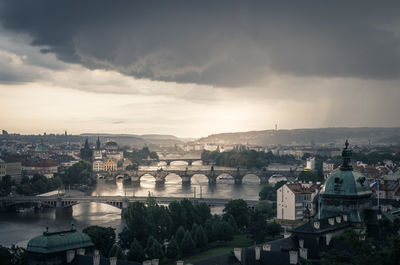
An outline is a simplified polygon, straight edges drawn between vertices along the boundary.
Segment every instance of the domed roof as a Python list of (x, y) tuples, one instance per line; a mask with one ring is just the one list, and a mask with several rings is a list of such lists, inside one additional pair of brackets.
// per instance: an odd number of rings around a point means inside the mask
[(42, 236), (38, 236), (32, 239), (28, 243), (27, 248), (28, 252), (41, 253), (45, 254), (59, 252), (73, 249), (84, 248), (94, 246), (90, 238), (87, 234), (72, 229), (68, 231), (55, 232), (55, 233), (44, 232)]
[(37, 147), (36, 145), (35, 152), (48, 152), (48, 148), (47, 146), (43, 144), (39, 144)]
[(351, 165), (351, 151), (348, 147), (348, 141), (346, 141), (346, 146), (343, 150), (342, 155), (343, 159), (343, 163), (340, 169), (330, 175), (326, 181), (321, 191), (321, 195), (341, 195), (350, 196), (371, 195), (372, 193), (368, 180), (358, 171), (354, 171)]
[(321, 191), (321, 194), (330, 195), (363, 195), (372, 194), (369, 184), (368, 180), (361, 173), (357, 171), (344, 171), (340, 169), (330, 175), (330, 176), (326, 181)]
[(116, 149), (118, 148), (118, 144), (114, 141), (110, 140), (109, 139), (105, 145), (105, 148), (108, 149)]

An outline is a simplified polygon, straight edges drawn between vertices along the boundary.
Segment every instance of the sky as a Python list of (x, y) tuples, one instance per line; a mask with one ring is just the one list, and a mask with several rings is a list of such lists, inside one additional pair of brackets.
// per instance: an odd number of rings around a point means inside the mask
[(22, 134), (39, 133), (74, 133), (171, 134), (182, 137), (198, 137), (216, 133), (272, 129), (278, 124), (278, 129), (333, 127), (400, 127), (400, 2), (396, 1), (219, 1), (106, 1), (0, 0), (0, 129)]

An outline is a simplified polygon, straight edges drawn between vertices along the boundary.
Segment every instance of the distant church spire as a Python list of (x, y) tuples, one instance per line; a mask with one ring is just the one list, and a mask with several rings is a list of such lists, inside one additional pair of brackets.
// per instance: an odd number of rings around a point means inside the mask
[(351, 164), (351, 159), (352, 153), (351, 149), (348, 148), (349, 144), (348, 140), (346, 140), (345, 144), (345, 148), (343, 149), (342, 154), (343, 162), (340, 168), (340, 170), (345, 171), (352, 171), (353, 169), (352, 165)]
[(96, 142), (96, 150), (100, 150), (101, 144), (99, 139), (99, 135), (98, 138)]

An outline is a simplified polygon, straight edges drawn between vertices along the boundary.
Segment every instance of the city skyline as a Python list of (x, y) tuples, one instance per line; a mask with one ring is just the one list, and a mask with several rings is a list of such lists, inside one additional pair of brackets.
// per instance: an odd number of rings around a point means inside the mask
[(66, 130), (73, 134), (90, 133), (141, 134), (170, 134), (182, 137), (199, 137), (218, 133), (273, 129), (277, 123), (279, 129), (338, 127), (400, 127), (400, 91), (399, 87), (400, 65), (400, 20), (397, 15), (400, 5), (394, 1), (382, 6), (341, 2), (319, 4), (306, 2), (299, 6), (277, 3), (226, 1), (193, 3), (171, 1), (166, 4), (155, 2), (122, 2), (118, 5), (99, 0), (94, 6), (91, 1), (55, 3), (50, 1), (21, 2), (17, 1), (0, 1), (0, 103), (3, 109), (0, 119), (3, 128), (11, 133), (36, 134), (47, 132), (62, 133)]

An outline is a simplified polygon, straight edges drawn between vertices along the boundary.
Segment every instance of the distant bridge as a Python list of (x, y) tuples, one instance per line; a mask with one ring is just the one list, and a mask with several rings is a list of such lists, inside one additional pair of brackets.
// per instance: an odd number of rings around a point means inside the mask
[(156, 183), (161, 184), (165, 183), (166, 177), (170, 174), (175, 174), (179, 176), (182, 180), (182, 184), (190, 184), (192, 176), (199, 174), (206, 176), (208, 179), (209, 184), (216, 184), (217, 178), (222, 175), (228, 175), (233, 177), (235, 184), (241, 184), (244, 177), (250, 175), (254, 175), (258, 177), (261, 183), (268, 183), (269, 178), (273, 175), (278, 174), (282, 174), (288, 177), (295, 177), (300, 173), (294, 170), (280, 171), (272, 171), (264, 169), (259, 170), (259, 169), (252, 170), (244, 169), (237, 168), (237, 169), (232, 168), (228, 169), (215, 169), (211, 166), (210, 170), (198, 169), (190, 169), (186, 168), (185, 170), (165, 169), (153, 170), (141, 170), (141, 169), (134, 171), (118, 171), (98, 172), (99, 178), (110, 177), (118, 178), (129, 179), (133, 182), (140, 183), (141, 178), (145, 175), (150, 175), (154, 177), (156, 181)]
[[(20, 204), (33, 204), (38, 208), (55, 208), (58, 210), (64, 210), (62, 209), (72, 210), (72, 206), (82, 203), (102, 203), (113, 206), (122, 210), (128, 207), (129, 203), (136, 201), (142, 202), (146, 202), (148, 198), (147, 196), (137, 196), (133, 197), (117, 196), (70, 196), (12, 196), (0, 197), (0, 201), (5, 208), (19, 205)], [(224, 206), (232, 199), (210, 198), (186, 198), (193, 203), (205, 203), (210, 207)], [(174, 201), (178, 201), (186, 199), (182, 197), (153, 197), (158, 204), (168, 204)], [(254, 208), (258, 202), (257, 200), (245, 200), (250, 208)]]
[(185, 155), (167, 156), (163, 156), (159, 157), (158, 162), (164, 162), (169, 166), (172, 162), (176, 162), (180, 161), (185, 162), (190, 166), (194, 163), (192, 162), (201, 161), (202, 161), (200, 153), (199, 155)]

